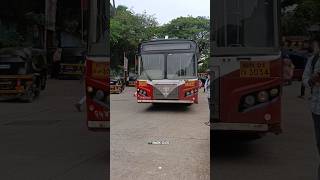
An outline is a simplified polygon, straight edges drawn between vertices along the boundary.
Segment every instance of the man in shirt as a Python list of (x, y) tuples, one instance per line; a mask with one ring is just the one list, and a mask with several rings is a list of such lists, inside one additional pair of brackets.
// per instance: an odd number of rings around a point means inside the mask
[[(313, 55), (308, 61), (305, 68), (303, 75), (302, 80), (305, 86), (311, 88), (312, 93), (311, 98), (311, 111), (314, 123), (315, 132), (318, 151), (319, 154), (320, 152), (320, 72), (319, 49), (320, 39), (316, 38), (313, 42)], [(318, 174), (318, 179), (320, 180), (320, 167), (319, 165)]]

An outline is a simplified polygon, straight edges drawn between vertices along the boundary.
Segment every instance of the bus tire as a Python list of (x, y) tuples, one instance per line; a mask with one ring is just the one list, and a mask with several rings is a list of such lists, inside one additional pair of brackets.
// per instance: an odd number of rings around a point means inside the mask
[(35, 92), (33, 88), (30, 87), (27, 91), (26, 94), (20, 99), (24, 102), (29, 103), (33, 102), (35, 96)]

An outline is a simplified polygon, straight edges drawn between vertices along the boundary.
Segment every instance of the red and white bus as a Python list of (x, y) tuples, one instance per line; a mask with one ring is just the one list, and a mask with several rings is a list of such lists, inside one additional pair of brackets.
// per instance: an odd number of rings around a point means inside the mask
[(107, 21), (109, 9), (109, 5), (107, 1), (103, 0), (91, 0), (89, 6), (89, 17), (88, 50), (88, 54), (86, 58), (86, 78), (85, 82), (86, 86), (87, 122), (88, 128), (91, 130), (104, 130), (109, 128), (110, 124), (110, 111), (109, 100), (110, 96), (109, 81), (110, 49), (108, 47), (108, 28), (108, 23)]
[(209, 64), (213, 78), (211, 85), (211, 92), (212, 96), (210, 120), (211, 124), (211, 130), (222, 131), (227, 131), (254, 132), (263, 133), (272, 132), (277, 134), (281, 132), (281, 107), (282, 75), (282, 63), (280, 50), (279, 19), (279, 0), (213, 0), (211, 3), (211, 24), (214, 30), (211, 38), (212, 42), (212, 47), (211, 60)]
[(139, 47), (138, 66), (138, 72), (139, 76), (136, 82), (137, 93), (137, 99), (138, 103), (181, 103), (190, 105), (194, 103), (198, 103), (198, 92), (199, 84), (197, 76), (197, 63), (199, 56), (199, 50), (197, 44), (191, 40), (167, 39), (160, 40), (153, 40), (141, 43)]

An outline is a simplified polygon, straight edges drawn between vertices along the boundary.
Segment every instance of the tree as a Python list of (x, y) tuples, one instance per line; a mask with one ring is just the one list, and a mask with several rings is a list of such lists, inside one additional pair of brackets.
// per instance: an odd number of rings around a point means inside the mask
[(190, 39), (196, 41), (199, 46), (200, 52), (203, 53), (209, 53), (209, 45), (210, 25), (210, 21), (208, 18), (204, 17), (194, 17), (190, 16), (188, 17), (181, 17), (174, 19), (169, 23), (164, 25), (161, 29), (159, 34), (164, 37), (166, 35), (170, 36), (168, 37), (173, 37), (185, 39)]
[(157, 30), (158, 23), (153, 16), (148, 15), (145, 13), (141, 14), (137, 14), (130, 10), (126, 7), (121, 5), (116, 8), (116, 14), (110, 20), (110, 42), (112, 53), (112, 62), (111, 67), (118, 67), (118, 65), (122, 63), (123, 55), (125, 53), (129, 60), (133, 60), (137, 50), (138, 45), (141, 41), (148, 40), (154, 37)]
[(292, 5), (296, 5), (295, 9), (291, 11), (283, 11), (282, 16), (282, 24), (281, 28), (284, 35), (308, 35), (308, 28), (312, 25), (320, 22), (320, 1), (318, 0), (286, 0), (282, 1), (282, 8), (284, 8)]
[(209, 50), (210, 20), (205, 17), (181, 17), (174, 19), (167, 24), (160, 27), (154, 16), (149, 15), (145, 13), (141, 14), (137, 14), (130, 10), (124, 6), (117, 6), (115, 15), (110, 19), (110, 30), (111, 57), (111, 67), (116, 68), (122, 64), (123, 54), (125, 53), (129, 60), (129, 65), (132, 64), (140, 42), (156, 38), (162, 38), (166, 36), (179, 38), (184, 39), (190, 39), (196, 41), (199, 46), (200, 53), (202, 54), (201, 59), (205, 61), (209, 58)]

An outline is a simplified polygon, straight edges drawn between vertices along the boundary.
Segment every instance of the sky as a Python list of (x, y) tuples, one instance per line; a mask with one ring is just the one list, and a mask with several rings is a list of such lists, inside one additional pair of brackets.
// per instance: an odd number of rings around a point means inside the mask
[[(145, 10), (147, 14), (155, 16), (160, 25), (167, 23), (173, 19), (182, 16), (186, 16), (190, 15), (195, 17), (199, 16), (203, 16), (210, 17), (210, 0), (115, 0), (115, 4), (116, 6), (120, 5), (124, 5), (131, 9), (136, 13), (143, 13)], [(109, 1), (112, 3), (112, 0)]]

